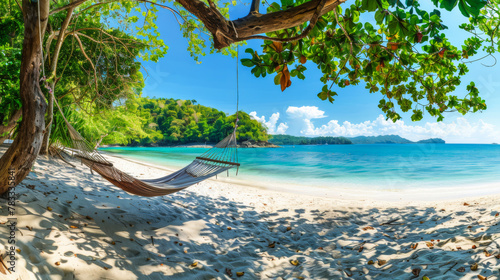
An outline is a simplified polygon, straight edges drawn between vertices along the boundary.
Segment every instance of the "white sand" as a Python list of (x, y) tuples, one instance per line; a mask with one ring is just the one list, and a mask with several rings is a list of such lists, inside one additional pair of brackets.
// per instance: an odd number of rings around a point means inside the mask
[[(495, 216), (500, 210), (500, 196), (443, 201), (411, 201), (411, 192), (394, 195), (384, 192), (367, 194), (343, 193), (343, 197), (358, 198), (351, 200), (334, 197), (322, 197), (267, 190), (210, 180), (170, 196), (151, 198), (132, 196), (113, 186), (76, 162), (76, 169), (56, 160), (40, 157), (33, 172), (15, 190), (18, 196), (16, 211), (19, 231), (15, 234), (19, 250), (16, 268), (22, 279), (120, 279), (370, 279), (421, 279), (425, 274), (431, 279), (478, 279), (479, 273), (491, 280), (500, 278), (500, 260), (494, 257), (500, 253), (498, 241), (500, 235), (499, 216)], [(166, 174), (163, 170), (117, 158), (111, 158), (117, 168), (141, 178), (154, 178)], [(7, 209), (6, 200), (0, 199), (0, 254), (5, 257), (8, 248)], [(412, 274), (413, 268), (421, 269), (419, 278)], [(392, 195), (392, 200), (403, 197), (405, 201), (383, 201)], [(478, 262), (478, 269), (472, 272), (470, 266)], [(0, 279), (15, 279), (15, 277), (4, 277), (0, 272)], [(233, 276), (229, 278), (225, 269), (230, 269)], [(244, 272), (244, 276), (238, 277), (236, 272)], [(418, 244), (415, 250), (411, 248), (411, 244)], [(435, 197), (432, 193), (421, 197)], [(290, 261), (299, 261), (295, 267)], [(465, 272), (456, 271), (463, 266)]]

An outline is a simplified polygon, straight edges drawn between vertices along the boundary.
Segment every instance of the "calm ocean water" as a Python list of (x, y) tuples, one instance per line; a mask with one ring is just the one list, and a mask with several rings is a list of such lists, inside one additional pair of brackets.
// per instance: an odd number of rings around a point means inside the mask
[[(372, 145), (337, 145), (291, 146), (273, 149), (239, 149), (238, 153), (241, 166), (237, 179), (241, 181), (246, 180), (263, 184), (278, 184), (295, 188), (303, 186), (350, 188), (378, 190), (401, 190), (411, 188), (466, 187), (500, 182), (500, 145), (458, 144), (376, 144)], [(201, 148), (141, 148), (121, 147), (119, 148), (102, 148), (105, 152), (155, 164), (178, 168), (185, 166), (207, 149)], [(235, 176), (232, 171), (229, 176)]]

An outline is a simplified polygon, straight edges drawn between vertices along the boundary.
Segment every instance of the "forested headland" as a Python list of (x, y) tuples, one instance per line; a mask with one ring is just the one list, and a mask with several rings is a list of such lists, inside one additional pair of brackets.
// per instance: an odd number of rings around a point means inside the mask
[[(161, 98), (138, 98), (128, 100), (124, 105), (128, 113), (138, 116), (138, 134), (127, 137), (122, 137), (122, 127), (117, 127), (121, 124), (116, 124), (115, 129), (103, 138), (103, 144), (157, 145), (161, 146), (194, 143), (217, 143), (233, 131), (236, 121), (236, 114), (229, 115), (216, 109), (197, 104), (196, 100), (180, 100)], [(266, 141), (269, 137), (265, 127), (256, 120), (252, 119), (247, 113), (240, 111), (238, 117), (237, 140), (240, 142), (249, 140), (254, 141)], [(95, 130), (94, 137), (99, 137), (99, 133)]]

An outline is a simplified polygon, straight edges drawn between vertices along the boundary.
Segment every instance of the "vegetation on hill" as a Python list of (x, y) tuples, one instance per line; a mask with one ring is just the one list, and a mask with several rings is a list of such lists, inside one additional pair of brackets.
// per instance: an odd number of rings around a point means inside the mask
[(429, 139), (421, 140), (416, 142), (416, 143), (429, 144), (443, 144), (447, 143), (442, 139), (438, 138), (431, 138)]
[[(236, 115), (227, 115), (223, 112), (216, 109), (200, 105), (194, 100), (178, 100), (162, 98), (155, 99), (149, 98), (140, 98), (128, 102), (128, 106), (136, 108), (134, 112), (145, 120), (144, 125), (156, 132), (142, 138), (137, 142), (142, 145), (154, 144), (165, 145), (180, 144), (198, 142), (209, 142), (214, 143), (218, 142), (231, 133), (234, 129)], [(237, 132), (237, 141), (244, 141), (249, 140), (258, 141), (265, 141), (269, 138), (265, 127), (260, 123), (250, 117), (247, 113), (240, 111), (238, 117), (239, 119)], [(114, 143), (113, 138), (104, 139), (103, 143)]]
[(343, 137), (314, 137), (314, 138), (298, 136), (285, 135), (272, 135), (268, 142), (277, 145), (310, 145), (333, 144), (352, 144), (351, 140), (347, 138)]
[(413, 142), (407, 139), (401, 137), (397, 135), (383, 135), (379, 136), (363, 136), (353, 137), (349, 139), (355, 144), (406, 144), (413, 143)]

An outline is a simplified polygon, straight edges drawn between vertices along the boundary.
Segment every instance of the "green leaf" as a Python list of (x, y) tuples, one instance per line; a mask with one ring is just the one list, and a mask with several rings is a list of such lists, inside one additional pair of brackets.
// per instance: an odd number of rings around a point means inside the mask
[(443, 8), (447, 9), (445, 10), (451, 11), (457, 4), (459, 0), (442, 0), (441, 3), (440, 7)]
[(371, 0), (362, 0), (362, 8), (367, 11), (372, 12), (378, 9), (379, 3), (377, 1)]
[(274, 83), (275, 85), (279, 85), (280, 83), (281, 78), (282, 74), (282, 72), (279, 72), (274, 78)]
[(241, 59), (242, 66), (243, 65), (249, 67), (251, 67), (255, 65), (253, 61), (250, 59), (249, 59), (243, 58), (245, 59)]
[(467, 8), (466, 4), (464, 4), (464, 1), (460, 1), (458, 5), (461, 12), (464, 16), (469, 17), (470, 15)]
[(329, 97), (327, 92), (323, 91), (319, 93), (317, 94), (319, 95), (317, 95), (320, 99), (324, 101)]

